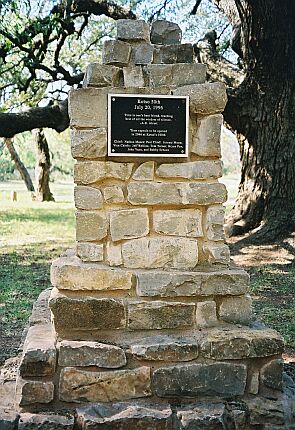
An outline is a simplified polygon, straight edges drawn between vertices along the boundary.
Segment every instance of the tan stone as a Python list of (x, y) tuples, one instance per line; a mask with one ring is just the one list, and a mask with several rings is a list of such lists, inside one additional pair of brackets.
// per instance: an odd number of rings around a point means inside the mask
[(133, 182), (127, 186), (128, 196), (127, 198), (130, 203), (134, 205), (187, 205), (194, 204), (203, 205), (216, 204), (225, 202), (227, 198), (227, 194), (225, 186), (220, 183), (215, 183), (179, 182), (181, 183), (173, 182), (147, 182), (137, 183)]
[(217, 264), (228, 265), (230, 261), (230, 252), (228, 246), (224, 244), (220, 243), (205, 243), (203, 246), (203, 251), (206, 257), (207, 261), (211, 264)]
[(105, 368), (119, 368), (126, 365), (126, 356), (124, 350), (121, 348), (113, 345), (90, 341), (73, 341), (63, 340), (58, 344), (59, 356), (58, 362), (60, 366), (66, 367), (71, 366), (79, 367), (94, 366)]
[(217, 318), (216, 305), (215, 301), (203, 301), (205, 302), (201, 302), (197, 303), (196, 312), (196, 322), (198, 327), (202, 328), (211, 327), (217, 325)]
[(102, 55), (104, 64), (109, 64), (119, 66), (126, 66), (130, 60), (131, 48), (130, 44), (123, 42), (119, 40), (107, 40), (104, 42)]
[(205, 219), (206, 231), (207, 239), (215, 241), (223, 240), (224, 238), (224, 212), (225, 210), (223, 206), (213, 206), (208, 208), (206, 214)]
[(152, 181), (154, 178), (154, 164), (156, 164), (152, 161), (148, 161), (139, 165), (135, 171), (132, 176), (132, 180), (133, 179), (137, 181), (143, 181), (147, 180), (148, 181)]
[(76, 213), (76, 241), (91, 241), (100, 240), (107, 236), (108, 228), (108, 221), (105, 212), (102, 211), (98, 212), (89, 212), (91, 211), (83, 212), (80, 211)]
[(124, 303), (122, 299), (102, 298), (96, 298), (91, 296), (67, 295), (55, 288), (52, 291), (49, 306), (52, 313), (55, 330), (60, 338), (75, 339), (76, 336), (81, 340), (84, 334), (91, 333), (95, 330), (113, 330), (125, 328), (126, 324), (126, 320)]
[(132, 272), (124, 270), (111, 269), (100, 264), (94, 263), (85, 263), (76, 257), (62, 257), (53, 261), (51, 268), (51, 282), (53, 286), (63, 290), (96, 290), (100, 291), (117, 290), (129, 290), (132, 285)]
[(117, 39), (127, 41), (150, 41), (150, 28), (148, 23), (143, 20), (137, 19), (138, 20), (122, 19), (117, 20)]
[(30, 405), (38, 403), (45, 404), (49, 403), (53, 400), (54, 396), (54, 385), (52, 381), (25, 380), (19, 377), (16, 383), (16, 403), (22, 406)]
[(189, 96), (190, 106), (191, 113), (193, 112), (204, 115), (214, 113), (218, 113), (223, 111), (226, 105), (227, 101), (226, 87), (224, 83), (216, 82), (214, 83), (209, 83), (186, 85), (173, 90), (173, 95), (180, 95)]
[[(18, 430), (72, 430), (74, 426), (74, 415), (67, 413), (55, 413), (52, 411), (44, 412), (40, 412), (42, 413), (36, 411), (36, 413), (25, 412), (21, 413), (18, 426)], [(16, 427), (5, 427), (6, 430), (16, 429)]]
[(160, 234), (180, 236), (195, 237), (199, 237), (203, 235), (202, 228), (202, 214), (200, 210), (196, 209), (181, 209), (177, 210), (157, 210), (153, 212), (153, 226), (155, 231)]
[(223, 298), (222, 302), (219, 308), (219, 315), (220, 319), (230, 323), (237, 324), (244, 324), (246, 325), (251, 323), (252, 317), (252, 300), (250, 295), (246, 294), (242, 296), (228, 297)]
[(249, 281), (249, 277), (248, 273), (243, 270), (239, 269), (229, 269), (216, 272), (206, 273), (203, 278), (202, 282), (201, 295), (215, 296), (216, 295), (240, 295), (246, 293), (248, 288)]
[(73, 129), (71, 131), (71, 150), (73, 158), (82, 158), (91, 159), (95, 158), (104, 157), (107, 153), (107, 134), (105, 128), (97, 128), (93, 129), (83, 129), (85, 130)]
[(75, 204), (76, 208), (83, 209), (101, 209), (103, 206), (103, 200), (101, 192), (99, 189), (87, 186), (76, 186), (74, 189), (74, 196)]
[(265, 386), (275, 390), (282, 390), (283, 388), (283, 381), (282, 376), (283, 378), (284, 363), (282, 359), (274, 359), (268, 362), (269, 363), (264, 364), (260, 371), (261, 382), (265, 385)]
[(128, 327), (131, 329), (143, 330), (148, 329), (162, 329), (181, 328), (191, 326), (193, 325), (195, 317), (194, 318), (195, 306), (193, 303), (170, 302), (156, 301), (151, 302), (129, 302), (128, 307)]
[(181, 163), (177, 163), (161, 164), (157, 169), (156, 173), (159, 177), (168, 178), (173, 178), (196, 179), (202, 179), (217, 178), (222, 176), (222, 167), (220, 161), (208, 161), (204, 160), (202, 161), (197, 161)]
[(221, 133), (221, 129), (223, 121), (223, 116), (219, 114), (212, 115), (198, 118), (197, 124), (197, 130), (193, 138), (191, 149), (191, 152), (195, 153), (201, 156), (212, 156), (221, 157), (221, 148), (220, 143)]
[(76, 248), (77, 256), (81, 258), (81, 260), (82, 260), (86, 262), (94, 262), (103, 261), (104, 255), (104, 249), (103, 244), (88, 243), (78, 242), (76, 246)]
[(123, 68), (124, 84), (125, 87), (144, 87), (145, 85), (142, 67), (139, 65), (130, 65), (132, 66), (125, 67)]
[(83, 82), (83, 87), (99, 87), (114, 86), (114, 87), (122, 85), (122, 77), (120, 68), (114, 66), (101, 64), (97, 62), (93, 62), (95, 63), (90, 63), (87, 67)]
[(165, 85), (168, 85), (172, 87), (177, 87), (185, 85), (196, 84), (204, 83), (206, 78), (206, 67), (204, 64), (196, 63), (181, 63), (177, 64), (151, 64), (147, 65), (145, 70), (149, 77), (150, 85), (154, 87)]
[(189, 238), (185, 238), (179, 237), (175, 238), (169, 237), (163, 238), (142, 238), (130, 240), (122, 245), (122, 250), (123, 266), (130, 268), (172, 268), (188, 270), (193, 268), (197, 265), (198, 259), (198, 247), (197, 240)]
[(128, 209), (113, 211), (110, 212), (110, 231), (113, 242), (118, 240), (135, 238), (146, 236), (149, 232), (149, 222), (148, 213), (147, 209), (143, 208), (137, 209)]
[(110, 266), (118, 266), (122, 265), (122, 257), (121, 246), (120, 244), (118, 245), (111, 243), (113, 242), (108, 242), (106, 246), (106, 257), (107, 261)]
[(126, 180), (130, 178), (133, 166), (133, 163), (118, 163), (114, 162), (94, 161), (85, 161), (83, 162), (78, 162), (74, 167), (74, 178), (76, 183), (80, 183), (86, 185), (104, 180), (105, 179), (115, 179)]
[(61, 401), (72, 402), (110, 402), (150, 396), (151, 395), (150, 367), (142, 367), (132, 370), (120, 370), (100, 372), (101, 371), (89, 371), (78, 369), (71, 367), (67, 367), (62, 370), (60, 378), (59, 396)]
[(124, 202), (124, 195), (122, 187), (113, 185), (115, 186), (108, 186), (106, 187), (102, 190), (105, 202), (109, 204), (116, 203), (120, 203)]
[(70, 90), (69, 95), (69, 107), (70, 125), (73, 127), (84, 128), (82, 127), (97, 128), (107, 128), (107, 98), (108, 88), (80, 88), (78, 89)]

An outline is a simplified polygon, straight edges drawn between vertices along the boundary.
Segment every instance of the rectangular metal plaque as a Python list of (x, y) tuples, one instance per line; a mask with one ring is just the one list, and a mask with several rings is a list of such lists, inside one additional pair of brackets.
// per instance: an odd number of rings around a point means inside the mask
[(108, 156), (115, 156), (167, 157), (188, 157), (188, 125), (189, 97), (185, 96), (126, 94), (108, 94)]

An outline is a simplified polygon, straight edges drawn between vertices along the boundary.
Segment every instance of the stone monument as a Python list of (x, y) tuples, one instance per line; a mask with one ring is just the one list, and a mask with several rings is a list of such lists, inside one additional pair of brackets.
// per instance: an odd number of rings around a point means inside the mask
[[(262, 429), (267, 420), (269, 408), (279, 403), (282, 387), (282, 339), (276, 332), (253, 322), (248, 285), (249, 277), (246, 272), (231, 265), (228, 246), (224, 242), (224, 203), (227, 198), (226, 187), (218, 181), (222, 174), (220, 143), (222, 115), (227, 99), (225, 86), (220, 83), (206, 83), (206, 66), (195, 62), (192, 44), (181, 44), (181, 31), (176, 24), (158, 20), (151, 27), (143, 21), (118, 20), (116, 40), (109, 40), (104, 43), (103, 64), (89, 64), (82, 88), (71, 90), (69, 99), (72, 151), (75, 160), (76, 248), (52, 263), (51, 272), (52, 289), (49, 300), (51, 322), (47, 312), (47, 291), (39, 300), (39, 307), (44, 308), (43, 318), (35, 308), (23, 350), (16, 390), (19, 404), (25, 410), (77, 408), (75, 429)], [(283, 424), (283, 413), (275, 415), (276, 425)]]

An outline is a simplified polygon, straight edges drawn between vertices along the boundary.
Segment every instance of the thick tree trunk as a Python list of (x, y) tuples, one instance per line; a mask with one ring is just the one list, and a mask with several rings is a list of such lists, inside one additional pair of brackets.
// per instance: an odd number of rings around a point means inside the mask
[(35, 191), (33, 183), (29, 174), (26, 168), (20, 159), (20, 158), (13, 144), (12, 138), (4, 138), (4, 142), (11, 156), (11, 157), (14, 162), (16, 167), (25, 183), (27, 190), (33, 193)]
[(50, 160), (50, 155), (48, 145), (46, 138), (42, 129), (34, 129), (33, 134), (37, 149), (37, 157), (35, 170), (36, 186), (36, 200), (41, 201), (54, 201), (54, 198), (50, 190), (49, 183), (50, 169), (51, 165)]

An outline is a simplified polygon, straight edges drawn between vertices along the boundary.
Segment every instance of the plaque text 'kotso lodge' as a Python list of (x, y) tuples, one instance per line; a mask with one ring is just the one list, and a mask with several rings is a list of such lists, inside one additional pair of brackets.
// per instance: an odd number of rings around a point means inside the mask
[(188, 153), (188, 96), (148, 95), (135, 95), (109, 94), (108, 99), (108, 156), (132, 156), (167, 157), (187, 157)]

